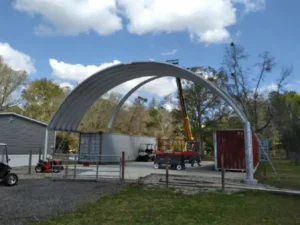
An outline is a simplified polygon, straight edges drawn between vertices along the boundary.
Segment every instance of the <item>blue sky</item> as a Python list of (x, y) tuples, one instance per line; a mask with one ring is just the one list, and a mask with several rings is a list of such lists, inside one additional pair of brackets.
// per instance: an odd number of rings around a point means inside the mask
[[(250, 63), (254, 63), (253, 59), (262, 51), (270, 51), (278, 63), (277, 68), (265, 81), (263, 85), (266, 89), (271, 88), (279, 74), (281, 66), (285, 65), (294, 67), (292, 76), (289, 80), (289, 89), (300, 91), (300, 70), (299, 66), (300, 44), (299, 13), (300, 1), (296, 0), (283, 1), (279, 0), (176, 0), (89, 0), (81, 2), (74, 0), (47, 0), (1, 0), (0, 5), (0, 53), (6, 62), (14, 68), (27, 70), (31, 79), (46, 77), (50, 78), (62, 85), (75, 85), (92, 73), (114, 62), (136, 61), (153, 59), (157, 61), (164, 61), (168, 59), (179, 58), (181, 65), (185, 67), (196, 66), (211, 66), (217, 68), (221, 66), (224, 47), (231, 39), (244, 46), (251, 57)], [(169, 92), (176, 91), (175, 83), (170, 79), (156, 81), (148, 85), (139, 93), (148, 97), (152, 95), (161, 97)], [(115, 90), (124, 93), (139, 82), (131, 81)], [(169, 88), (157, 88), (160, 84)]]

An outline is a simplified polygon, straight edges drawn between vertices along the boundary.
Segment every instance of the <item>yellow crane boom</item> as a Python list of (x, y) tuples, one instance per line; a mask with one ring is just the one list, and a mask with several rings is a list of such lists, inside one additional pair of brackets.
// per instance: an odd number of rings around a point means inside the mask
[(176, 82), (178, 90), (179, 97), (181, 109), (183, 116), (183, 124), (186, 135), (187, 141), (193, 141), (194, 139), (192, 135), (191, 127), (190, 124), (189, 119), (187, 115), (187, 112), (184, 99), (182, 87), (181, 80), (180, 78), (176, 78)]

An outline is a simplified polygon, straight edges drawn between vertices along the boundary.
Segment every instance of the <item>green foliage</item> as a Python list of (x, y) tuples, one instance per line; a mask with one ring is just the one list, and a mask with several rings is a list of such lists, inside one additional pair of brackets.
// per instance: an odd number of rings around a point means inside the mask
[(73, 134), (68, 135), (68, 133), (64, 132), (57, 132), (56, 135), (56, 144), (55, 148), (56, 152), (58, 150), (62, 152), (63, 153), (68, 153), (69, 150), (74, 150), (74, 149), (78, 150), (79, 140), (79, 135), (75, 134), (71, 133)]
[(59, 85), (52, 81), (45, 78), (44, 78), (30, 82), (28, 86), (23, 90), (22, 97), (25, 102), (24, 107), (24, 115), (34, 118), (41, 121), (48, 122), (53, 114), (67, 94), (64, 91)]
[(13, 111), (17, 110), (18, 106), (21, 102), (21, 100), (17, 92), (22, 88), (22, 86), (26, 84), (27, 79), (27, 75), (25, 71), (18, 71), (14, 70), (6, 64), (3, 61), (3, 59), (0, 55), (0, 112), (7, 111)]
[[(81, 122), (79, 126), (78, 130), (86, 132), (97, 132), (104, 131), (102, 132), (109, 131), (107, 127), (109, 119), (118, 103), (121, 98), (121, 95), (117, 93), (109, 93), (104, 96), (95, 102), (91, 108), (88, 111)], [(121, 114), (124, 112), (123, 110), (119, 113)]]
[[(183, 93), (185, 101), (187, 112), (190, 122), (192, 129), (193, 135), (196, 139), (200, 140), (200, 145), (202, 150), (204, 147), (204, 142), (210, 142), (209, 148), (211, 151), (212, 139), (212, 131), (216, 128), (218, 123), (229, 113), (228, 108), (223, 101), (210, 91), (199, 84), (185, 81), (183, 87)], [(200, 67), (194, 67), (189, 69), (191, 70), (199, 75), (204, 77), (213, 83), (222, 88), (226, 85), (227, 80), (227, 75), (221, 71), (220, 72), (210, 67), (206, 68)], [(174, 118), (174, 127), (175, 125), (174, 134), (177, 135), (185, 135), (183, 127), (182, 113), (179, 104), (179, 97), (177, 94), (177, 105), (178, 109), (173, 109), (172, 115)]]
[(300, 96), (298, 93), (291, 91), (282, 93), (275, 92), (271, 93), (269, 97), (272, 107), (272, 111), (274, 124), (276, 128), (279, 132), (281, 141), (285, 149), (289, 152), (298, 152), (300, 155)]

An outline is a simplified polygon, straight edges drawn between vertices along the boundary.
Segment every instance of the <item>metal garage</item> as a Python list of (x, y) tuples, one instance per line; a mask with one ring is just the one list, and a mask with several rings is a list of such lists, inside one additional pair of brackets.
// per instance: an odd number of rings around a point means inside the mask
[[(38, 154), (41, 148), (42, 153), (45, 146), (45, 139), (46, 129), (48, 124), (42, 122), (16, 113), (0, 113), (0, 142), (8, 145), (9, 154), (22, 155), (28, 155), (31, 150), (33, 154)], [(48, 133), (48, 149), (52, 149), (55, 145), (55, 131), (49, 130)]]

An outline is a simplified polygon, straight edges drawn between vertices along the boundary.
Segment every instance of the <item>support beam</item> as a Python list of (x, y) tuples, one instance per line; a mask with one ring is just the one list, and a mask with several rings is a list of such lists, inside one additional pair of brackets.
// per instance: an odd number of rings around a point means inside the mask
[(253, 158), (253, 154), (252, 137), (252, 133), (251, 126), (249, 122), (245, 122), (247, 123), (244, 123), (244, 132), (245, 146), (245, 150), (246, 168), (246, 178), (245, 182), (249, 184), (256, 184), (257, 182), (254, 178)]
[(48, 148), (48, 129), (45, 130), (45, 134), (44, 149), (43, 160), (45, 161), (47, 156)]

